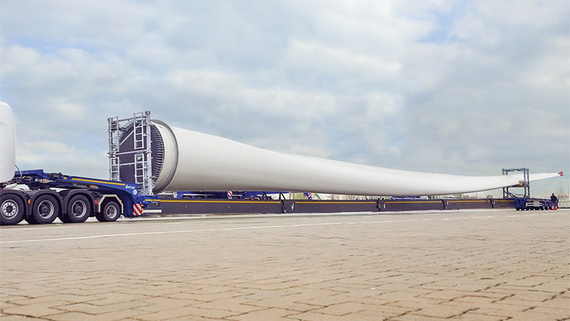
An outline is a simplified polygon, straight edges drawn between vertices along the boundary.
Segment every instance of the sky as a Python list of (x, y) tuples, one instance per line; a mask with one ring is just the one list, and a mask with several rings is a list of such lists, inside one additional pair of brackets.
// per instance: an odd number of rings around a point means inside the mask
[(321, 1), (291, 0), (257, 1), (246, 0), (134, 1), (0, 0), (0, 99), (10, 104), (16, 117), (17, 165), (22, 169), (42, 168), (46, 171), (101, 178), (108, 178), (107, 117), (125, 118), (143, 110), (173, 126), (221, 136), (265, 149), (403, 170), (470, 175), (501, 175), (503, 168), (527, 167), (532, 172), (565, 172), (568, 176), (531, 184), (533, 195), (544, 195), (569, 189), (570, 157), (570, 3), (566, 0), (537, 1), (525, 0), (486, 1), (404, 0)]

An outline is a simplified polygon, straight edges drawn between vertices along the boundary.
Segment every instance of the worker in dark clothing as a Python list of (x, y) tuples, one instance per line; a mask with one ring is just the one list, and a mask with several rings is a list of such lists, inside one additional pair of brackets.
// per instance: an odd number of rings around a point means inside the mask
[(554, 193), (553, 192), (550, 198), (554, 208), (557, 208), (558, 206), (558, 199)]

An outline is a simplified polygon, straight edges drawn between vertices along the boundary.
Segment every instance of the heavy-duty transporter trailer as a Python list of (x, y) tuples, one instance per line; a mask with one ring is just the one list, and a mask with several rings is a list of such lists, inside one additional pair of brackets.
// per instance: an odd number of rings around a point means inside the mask
[(277, 200), (265, 199), (258, 200), (188, 197), (156, 196), (140, 195), (137, 184), (65, 175), (58, 173), (46, 173), (41, 170), (21, 171), (13, 183), (28, 185), (28, 190), (8, 189), (0, 190), (1, 225), (14, 225), (24, 220), (31, 224), (49, 224), (58, 218), (65, 223), (82, 223), (92, 216), (102, 222), (114, 222), (121, 216), (132, 218), (144, 214), (148, 215), (219, 214), (256, 213), (323, 213), (346, 212), (389, 212), (427, 210), (481, 209), (514, 208), (521, 210), (545, 210), (554, 209), (554, 205), (548, 199), (517, 198), (497, 199), (431, 199), (427, 200), (403, 199), (387, 200), (381, 199), (359, 200), (291, 200), (281, 199)]
[(506, 199), (464, 199), (394, 200), (375, 199), (365, 200), (281, 200), (261, 199), (262, 200), (153, 196), (140, 195), (137, 184), (65, 175), (58, 173), (45, 173), (41, 170), (21, 171), (15, 182), (29, 186), (28, 190), (0, 189), (0, 212), (2, 225), (14, 225), (24, 220), (31, 224), (49, 224), (58, 218), (65, 223), (82, 223), (92, 216), (102, 222), (114, 222), (121, 216), (132, 218), (144, 214), (151, 215), (217, 214), (258, 213), (324, 213), (347, 212), (389, 212), (427, 210), (481, 209), (514, 208), (518, 210), (545, 210), (554, 209), (554, 205), (547, 199), (512, 198)]
[[(531, 209), (555, 209), (550, 200), (530, 198), (528, 169), (524, 169), (525, 179), (513, 187), (525, 187), (525, 195), (521, 198), (513, 197), (506, 187), (503, 199), (393, 199), (385, 200), (378, 197), (365, 200), (287, 200), (281, 191), (279, 201), (265, 197), (255, 200), (239, 198), (246, 192), (233, 191), (234, 198), (229, 191), (198, 192), (172, 192), (172, 196), (154, 195), (158, 174), (168, 163), (165, 154), (169, 143), (162, 140), (156, 126), (151, 125), (150, 112), (134, 113), (132, 118), (120, 119), (116, 117), (108, 119), (109, 149), (109, 180), (75, 176), (58, 173), (47, 173), (42, 170), (26, 170), (7, 175), (3, 158), (0, 168), (0, 225), (14, 225), (24, 220), (31, 224), (49, 224), (58, 218), (65, 223), (82, 223), (92, 216), (102, 222), (114, 222), (121, 216), (131, 218), (145, 214), (163, 214), (167, 215), (194, 214), (269, 213), (307, 213), (364, 212), (465, 209), (470, 208), (514, 208), (518, 210)], [(13, 131), (6, 131), (10, 124), (0, 127), (3, 136), (0, 145), (13, 153)], [(0, 102), (2, 120), (13, 117), (8, 105)], [(521, 169), (503, 170), (504, 175)]]

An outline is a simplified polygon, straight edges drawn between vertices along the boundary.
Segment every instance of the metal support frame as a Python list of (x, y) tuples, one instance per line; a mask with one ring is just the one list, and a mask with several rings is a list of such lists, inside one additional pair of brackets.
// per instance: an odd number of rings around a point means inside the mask
[(109, 146), (109, 150), (108, 154), (109, 160), (109, 179), (112, 181), (120, 181), (120, 162), (117, 154), (119, 151), (119, 137), (121, 133), (119, 126), (119, 121), (117, 116), (113, 118), (108, 118), (108, 124)]
[[(121, 167), (126, 166), (134, 166), (134, 176), (131, 181), (139, 185), (140, 192), (144, 195), (152, 195), (154, 186), (153, 175), (152, 171), (151, 126), (150, 111), (134, 113), (132, 118), (120, 119), (118, 117), (108, 118), (109, 148), (109, 176), (111, 181), (121, 181)], [(124, 153), (120, 151), (121, 144), (133, 135), (133, 149)], [(129, 154), (133, 154), (134, 163), (121, 164), (119, 156)], [(132, 128), (132, 131), (125, 138), (124, 134)]]
[[(523, 172), (523, 180), (517, 185), (512, 186), (508, 187), (503, 187), (503, 199), (510, 198), (522, 198), (520, 197), (529, 198), (530, 196), (530, 191), (529, 172), (529, 168), (514, 168), (512, 169), (502, 169), (502, 174), (507, 175), (511, 172)], [(513, 193), (509, 189), (512, 188), (523, 188), (523, 195)]]

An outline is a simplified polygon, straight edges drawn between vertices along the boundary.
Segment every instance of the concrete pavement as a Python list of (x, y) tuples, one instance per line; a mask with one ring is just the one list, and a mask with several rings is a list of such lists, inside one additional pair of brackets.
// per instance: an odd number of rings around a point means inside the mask
[(0, 320), (120, 320), (141, 321), (164, 320), (300, 320), (304, 321), (365, 320), (570, 320), (570, 211), (466, 210), (365, 215), (219, 217), (200, 219), (141, 219), (107, 223), (64, 224), (44, 226), (20, 225), (0, 228)]

